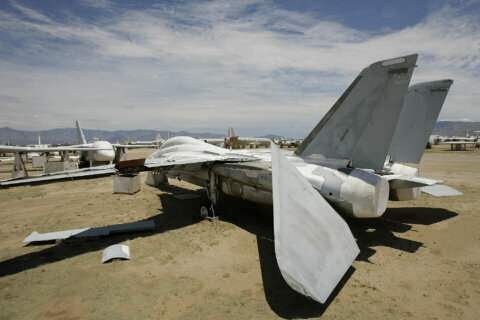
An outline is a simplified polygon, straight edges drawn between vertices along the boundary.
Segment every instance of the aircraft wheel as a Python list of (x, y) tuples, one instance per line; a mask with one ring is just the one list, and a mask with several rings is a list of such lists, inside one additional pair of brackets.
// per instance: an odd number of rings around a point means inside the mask
[(200, 216), (204, 219), (208, 218), (209, 214), (209, 208), (208, 210), (207, 206), (202, 206), (200, 209)]

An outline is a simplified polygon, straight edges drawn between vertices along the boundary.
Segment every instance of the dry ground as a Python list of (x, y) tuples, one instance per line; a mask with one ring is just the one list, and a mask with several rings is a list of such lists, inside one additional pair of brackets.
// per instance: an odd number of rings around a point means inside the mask
[[(381, 219), (347, 220), (362, 251), (325, 306), (307, 299), (288, 288), (280, 274), (274, 257), (272, 219), (268, 209), (234, 198), (224, 198), (217, 211), (221, 218), (216, 224), (199, 219), (198, 210), (205, 198), (204, 191), (186, 183), (171, 180), (171, 186), (160, 190), (142, 184), (142, 191), (134, 195), (113, 194), (113, 177), (65, 182), (0, 190), (0, 319), (265, 319), (288, 318), (361, 319), (477, 319), (480, 312), (480, 201), (480, 149), (461, 152), (447, 152), (448, 146), (435, 146), (434, 150), (427, 150), (420, 165), (424, 176), (444, 180), (447, 184), (464, 192), (465, 196), (438, 198), (423, 194), (418, 201), (389, 203), (389, 208)], [(25, 246), (22, 240), (33, 231), (44, 232), (138, 221), (153, 218), (157, 226), (155, 231), (118, 235), (95, 240)], [(115, 243), (129, 244), (132, 260), (101, 264), (102, 250)], [(0, 178), (9, 177), (10, 164), (1, 163)], [(185, 200), (175, 199), (174, 194), (198, 194), (199, 198)], [(136, 151), (130, 158), (142, 155), (142, 151)]]

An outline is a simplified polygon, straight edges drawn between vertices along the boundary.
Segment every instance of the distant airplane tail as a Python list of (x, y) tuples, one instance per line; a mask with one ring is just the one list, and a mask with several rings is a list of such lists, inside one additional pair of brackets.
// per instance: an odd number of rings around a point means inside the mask
[(351, 165), (359, 168), (382, 169), (387, 155), (405, 96), (418, 55), (411, 55), (377, 62), (369, 66), (362, 71), (297, 149), (295, 155), (304, 156), (318, 155), (325, 158), (350, 160)]
[(453, 80), (447, 79), (416, 84), (409, 87), (395, 132), (389, 150), (390, 161), (414, 163), (419, 163), (424, 152), (426, 145), (434, 127)]
[(76, 121), (77, 132), (78, 140), (79, 144), (85, 144), (87, 143), (82, 129), (81, 129), (80, 125), (78, 121)]
[(236, 136), (234, 131), (233, 127), (229, 127), (228, 136), (230, 138), (232, 138)]

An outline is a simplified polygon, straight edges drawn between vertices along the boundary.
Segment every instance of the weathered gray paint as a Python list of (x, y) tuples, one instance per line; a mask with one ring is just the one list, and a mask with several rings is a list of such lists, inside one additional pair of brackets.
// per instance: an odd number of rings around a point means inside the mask
[(324, 303), (355, 259), (360, 251), (347, 224), (288, 160), (278, 151), (277, 147), (272, 145), (272, 184), (274, 215), (275, 254), (282, 275), (288, 284), (295, 290), (320, 302)]
[(406, 57), (377, 62), (364, 69), (331, 109), (302, 143), (295, 153), (300, 156), (308, 156), (314, 154), (319, 154), (327, 158), (336, 159), (346, 159), (351, 160), (354, 167), (382, 170), (394, 132), (395, 126), (397, 122), (417, 57), (417, 53)]

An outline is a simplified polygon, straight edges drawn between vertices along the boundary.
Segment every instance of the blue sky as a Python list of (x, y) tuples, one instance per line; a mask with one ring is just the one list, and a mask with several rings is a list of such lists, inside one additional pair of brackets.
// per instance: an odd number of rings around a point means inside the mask
[(270, 133), (302, 138), (312, 129), (361, 70), (375, 61), (413, 53), (420, 53), (411, 83), (449, 78), (455, 80), (439, 119), (444, 120), (466, 119), (480, 121), (479, 105), (480, 51), (480, 1), (260, 1), (256, 0), (236, 1), (59, 1), (7, 1), (0, 1), (0, 125), (27, 130), (40, 130), (61, 127), (73, 127), (74, 120), (80, 120), (86, 129), (140, 129), (204, 131), (223, 133), (232, 125), (240, 135), (262, 135)]

